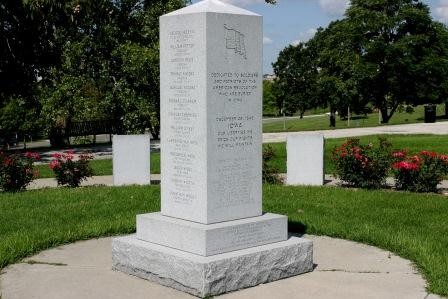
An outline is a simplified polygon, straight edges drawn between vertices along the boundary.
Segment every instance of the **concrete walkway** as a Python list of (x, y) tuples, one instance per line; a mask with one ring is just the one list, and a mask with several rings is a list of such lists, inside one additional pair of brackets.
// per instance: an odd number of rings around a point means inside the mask
[[(113, 186), (113, 176), (94, 176), (81, 183), (81, 186)], [(57, 187), (57, 181), (53, 178), (46, 178), (44, 179), (37, 179), (31, 182), (27, 189), (32, 190), (36, 189), (49, 188), (53, 188)], [(330, 186), (337, 186), (341, 184), (341, 182), (339, 179), (335, 179), (332, 175), (325, 175), (325, 185)], [(448, 195), (448, 182), (446, 179), (438, 186), (441, 190), (443, 194)], [(151, 184), (160, 184), (160, 174), (151, 174)], [(394, 178), (388, 178), (387, 181), (388, 186), (394, 186)], [(284, 179), (286, 176), (286, 174), (279, 174)]]
[[(81, 183), (81, 186), (113, 186), (113, 178), (112, 174), (107, 176), (94, 176)], [(37, 179), (31, 182), (27, 189), (30, 190), (46, 188), (57, 188), (57, 183), (56, 179), (52, 178), (45, 178), (43, 179)], [(160, 174), (151, 174), (151, 183), (156, 184), (160, 184)]]
[[(425, 290), (426, 283), (410, 262), (391, 253), (369, 246), (348, 241), (326, 237), (306, 236), (314, 241), (314, 260), (316, 267), (314, 272), (255, 287), (216, 297), (226, 299), (272, 299), (329, 298), (333, 299), (344, 298), (382, 298), (432, 299), (441, 297), (429, 294)], [(111, 237), (80, 242), (45, 251), (22, 262), (7, 267), (0, 276), (0, 293), (3, 299), (21, 299), (26, 298), (59, 299), (134, 298), (132, 299), (155, 298), (173, 299), (196, 298), (184, 293), (141, 279), (111, 270)]]
[(427, 134), (448, 135), (448, 121), (443, 122), (433, 123), (426, 124), (424, 123), (416, 124), (396, 125), (362, 128), (339, 129), (331, 130), (323, 130), (304, 132), (297, 132), (265, 133), (263, 135), (263, 143), (268, 143), (285, 142), (287, 134), (315, 134), (319, 133), (324, 135), (325, 138), (336, 138), (351, 137), (382, 134)]

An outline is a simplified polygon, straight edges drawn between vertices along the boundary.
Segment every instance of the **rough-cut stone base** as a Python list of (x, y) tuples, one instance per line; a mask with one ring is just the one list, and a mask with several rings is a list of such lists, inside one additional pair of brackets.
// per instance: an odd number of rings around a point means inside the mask
[(112, 249), (113, 269), (133, 275), (201, 297), (217, 295), (289, 277), (311, 271), (313, 267), (313, 250), (312, 242), (305, 239), (292, 237), (286, 241), (210, 256), (205, 257), (143, 241), (137, 239), (134, 235), (114, 239), (112, 243)]

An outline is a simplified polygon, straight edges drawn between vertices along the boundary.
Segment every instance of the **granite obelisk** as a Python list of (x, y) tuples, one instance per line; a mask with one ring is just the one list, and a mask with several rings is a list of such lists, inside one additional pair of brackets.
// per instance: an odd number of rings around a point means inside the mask
[(206, 0), (160, 17), (161, 113), (161, 212), (137, 215), (137, 234), (113, 240), (113, 268), (118, 270), (150, 280), (199, 296), (215, 295), (312, 271), (312, 242), (301, 238), (287, 237), (287, 216), (262, 213), (262, 126), (262, 17), (246, 10), (215, 0)]

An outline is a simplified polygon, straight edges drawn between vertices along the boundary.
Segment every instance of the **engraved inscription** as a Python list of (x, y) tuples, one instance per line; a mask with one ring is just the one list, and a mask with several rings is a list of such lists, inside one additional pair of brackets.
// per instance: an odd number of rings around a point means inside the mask
[(195, 183), (194, 165), (197, 158), (195, 154), (194, 148), (199, 143), (195, 136), (197, 129), (196, 123), (199, 117), (197, 112), (198, 102), (195, 92), (197, 88), (197, 75), (192, 66), (195, 62), (195, 50), (196, 46), (195, 41), (196, 34), (195, 30), (189, 29), (183, 30), (175, 30), (169, 32), (169, 48), (170, 54), (169, 67), (169, 94), (168, 101), (169, 111), (167, 115), (169, 120), (168, 135), (166, 142), (170, 145), (169, 148), (168, 156), (171, 161), (171, 166), (169, 179), (172, 187), (169, 193), (171, 200), (179, 204), (189, 205), (195, 200), (197, 196), (193, 190)]
[(217, 125), (216, 140), (217, 147), (221, 149), (233, 149), (245, 147), (253, 145), (253, 130), (249, 128), (251, 128), (250, 122), (254, 122), (254, 115), (241, 115), (237, 116), (222, 116), (216, 118)]
[(251, 166), (248, 158), (234, 158), (232, 159), (222, 159), (218, 160), (219, 169), (217, 169), (217, 176), (218, 180), (214, 182), (216, 185), (217, 197), (220, 199), (212, 204), (214, 208), (232, 207), (233, 206), (243, 205), (251, 202), (250, 185), (251, 187)]
[(251, 110), (246, 107), (256, 101), (259, 90), (259, 82), (260, 76), (259, 72), (214, 70), (208, 73), (208, 79), (212, 96), (220, 105), (225, 104), (226, 111), (217, 111), (213, 120), (213, 132), (211, 136), (214, 140), (214, 150), (227, 155), (216, 160), (218, 166), (214, 169), (215, 175), (212, 184), (217, 200), (212, 202), (211, 206), (216, 209), (225, 209), (231, 207), (248, 206), (258, 199), (253, 192), (253, 186), (258, 183), (254, 169), (258, 162), (254, 160), (253, 155), (257, 139), (259, 118)]
[(215, 95), (220, 97), (224, 100), (228, 102), (239, 103), (243, 103), (252, 96), (257, 89), (257, 80), (259, 76), (258, 72), (213, 72), (209, 74), (209, 78), (211, 79), (212, 89)]
[(282, 234), (278, 233), (281, 228), (278, 224), (274, 224), (271, 222), (253, 223), (245, 225), (237, 226), (227, 229), (220, 234), (215, 235), (220, 237), (215, 239), (210, 242), (210, 243), (215, 245), (210, 250), (209, 254), (214, 254), (231, 250), (256, 246), (262, 244), (266, 244), (276, 242), (282, 240)]

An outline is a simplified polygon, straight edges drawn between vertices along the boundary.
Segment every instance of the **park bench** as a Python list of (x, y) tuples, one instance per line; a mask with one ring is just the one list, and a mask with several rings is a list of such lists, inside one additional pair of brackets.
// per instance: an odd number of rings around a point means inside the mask
[(112, 134), (119, 134), (123, 132), (123, 128), (120, 122), (113, 120), (96, 120), (94, 121), (90, 121), (72, 122), (68, 123), (68, 124), (64, 131), (64, 137), (73, 137), (94, 135), (107, 134), (111, 135)]
[(52, 129), (49, 136), (51, 144), (54, 146), (57, 146), (63, 144), (70, 143), (70, 137), (94, 136), (93, 143), (95, 143), (97, 135), (108, 134), (110, 141), (113, 134), (123, 134), (123, 127), (120, 121), (110, 119), (106, 120), (94, 120), (90, 121), (68, 122), (65, 127), (60, 127)]

